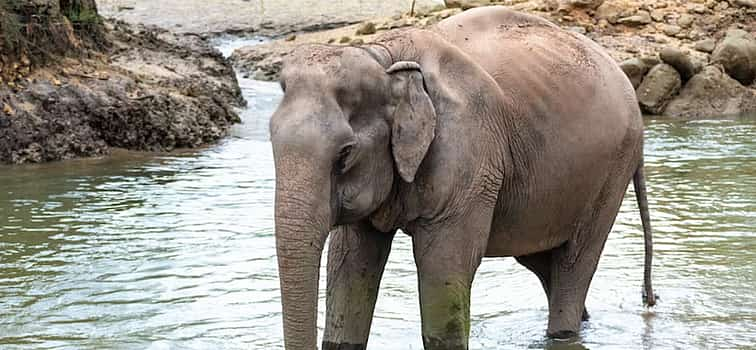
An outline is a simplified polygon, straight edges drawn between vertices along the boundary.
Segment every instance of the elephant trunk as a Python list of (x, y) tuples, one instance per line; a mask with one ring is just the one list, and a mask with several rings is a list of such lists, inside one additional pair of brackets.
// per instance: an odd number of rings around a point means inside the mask
[[(286, 349), (302, 349), (311, 350), (316, 349), (317, 334), (316, 327), (319, 273), (322, 250), (327, 236), (332, 224), (332, 211), (330, 205), (330, 179), (328, 175), (320, 176), (312, 173), (316, 166), (309, 166), (305, 164), (277, 164), (275, 219), (276, 241), (283, 312), (284, 340)], [(286, 163), (284, 159), (276, 159), (282, 163)]]

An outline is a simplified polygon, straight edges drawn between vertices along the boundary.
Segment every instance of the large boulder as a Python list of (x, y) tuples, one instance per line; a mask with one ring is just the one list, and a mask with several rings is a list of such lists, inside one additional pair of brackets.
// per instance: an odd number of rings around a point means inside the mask
[(701, 70), (702, 66), (697, 66), (691, 61), (690, 57), (677, 48), (671, 47), (666, 47), (660, 51), (660, 58), (664, 63), (668, 64), (676, 69), (680, 75), (683, 83), (687, 82), (694, 75)]
[(675, 98), (670, 102), (665, 110), (663, 115), (682, 118), (707, 118), (721, 116), (732, 116), (743, 115), (756, 112), (756, 92), (743, 86), (724, 72), (720, 66), (706, 66), (702, 72), (693, 76), (690, 80)]
[(634, 88), (638, 88), (647, 72), (654, 66), (660, 62), (656, 59), (650, 58), (634, 58), (621, 62), (619, 65), (622, 70), (628, 78), (632, 84)]
[(717, 46), (712, 55), (711, 62), (721, 64), (729, 75), (744, 85), (750, 85), (756, 78), (756, 40), (748, 33), (742, 30), (730, 30), (722, 41)]
[(667, 64), (663, 63), (653, 67), (643, 80), (636, 92), (641, 107), (646, 113), (655, 114), (661, 114), (664, 110), (670, 100), (680, 89), (682, 82), (680, 75), (675, 68)]

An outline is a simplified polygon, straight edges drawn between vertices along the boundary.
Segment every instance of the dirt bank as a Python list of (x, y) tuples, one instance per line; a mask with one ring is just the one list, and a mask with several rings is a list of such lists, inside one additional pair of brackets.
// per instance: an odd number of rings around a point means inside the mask
[[(200, 0), (98, 0), (101, 11), (105, 16), (112, 16), (129, 22), (157, 25), (178, 33), (212, 34), (223, 33), (256, 33), (267, 36), (273, 36), (298, 31), (309, 31), (340, 26), (378, 16), (389, 16), (409, 10), (411, 1), (405, 0), (385, 0), (381, 1), (355, 0), (326, 1), (318, 0), (216, 0), (212, 1)], [(439, 0), (416, 0), (417, 9), (423, 9), (444, 3)]]
[(50, 50), (55, 41), (33, 47), (50, 53), (50, 57), (40, 61), (30, 58), (31, 51), (14, 52), (7, 47), (2, 48), (3, 77), (0, 81), (0, 163), (40, 162), (106, 154), (113, 147), (141, 150), (161, 151), (181, 147), (195, 147), (218, 139), (226, 134), (229, 126), (240, 120), (234, 109), (244, 104), (232, 67), (206, 40), (195, 36), (176, 35), (166, 31), (118, 22), (101, 22), (100, 18), (92, 22), (98, 26), (98, 45), (94, 45), (78, 31), (70, 30), (71, 21), (56, 14), (57, 7), (34, 10), (35, 15), (13, 17), (28, 28), (50, 8), (54, 20), (48, 21), (56, 26), (70, 26), (63, 31), (70, 40), (70, 47), (57, 52)]
[[(740, 0), (712, 0), (680, 1), (673, 0), (539, 1), (512, 0), (493, 4), (503, 4), (513, 9), (544, 17), (566, 29), (585, 35), (604, 46), (627, 73), (637, 90), (642, 109), (648, 114), (664, 114), (676, 117), (693, 118), (756, 112), (756, 84), (751, 76), (756, 76), (756, 8)], [(357, 24), (332, 30), (291, 35), (264, 45), (241, 48), (232, 55), (233, 62), (245, 75), (264, 80), (277, 80), (282, 60), (295, 46), (307, 43), (325, 43), (355, 45), (371, 41), (376, 35), (388, 30), (409, 26), (429, 28), (442, 19), (463, 11), (458, 8), (422, 12), (414, 17), (409, 15), (376, 18)], [(471, 1), (469, 7), (474, 7), (488, 1)]]

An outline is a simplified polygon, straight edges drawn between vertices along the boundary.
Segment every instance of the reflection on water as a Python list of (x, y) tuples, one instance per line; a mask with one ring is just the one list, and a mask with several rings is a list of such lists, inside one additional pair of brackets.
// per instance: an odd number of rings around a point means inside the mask
[[(244, 112), (244, 122), (222, 143), (205, 149), (158, 155), (117, 152), (113, 157), (30, 166), (0, 167), (0, 348), (20, 349), (37, 348), (96, 349), (110, 348), (159, 349), (187, 348), (282, 349), (281, 317), (273, 232), (274, 170), (266, 123), (280, 96), (277, 84), (241, 80), (249, 105)], [(586, 303), (592, 316), (579, 339), (563, 342), (544, 339), (548, 309), (537, 278), (510, 259), (485, 259), (476, 278), (473, 291), (471, 341), (472, 349), (585, 349), (747, 348), (756, 344), (756, 141), (756, 122), (752, 119), (690, 122), (648, 121), (646, 149), (650, 196), (656, 244), (655, 281), (660, 305), (650, 312), (641, 308), (642, 236), (636, 207), (629, 194), (608, 242)], [(408, 237), (397, 236), (381, 289), (371, 340), (372, 349), (422, 349), (415, 271)]]

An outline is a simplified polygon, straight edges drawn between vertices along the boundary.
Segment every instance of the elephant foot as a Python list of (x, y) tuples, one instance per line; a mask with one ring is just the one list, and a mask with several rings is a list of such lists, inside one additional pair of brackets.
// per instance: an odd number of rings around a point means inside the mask
[(322, 345), (322, 349), (325, 350), (365, 350), (365, 344), (338, 343), (336, 343), (324, 341)]
[(423, 337), (424, 348), (427, 350), (468, 350), (467, 346), (464, 344), (455, 343), (451, 343), (442, 339), (431, 337)]
[(550, 332), (546, 335), (550, 338), (559, 339), (570, 339), (577, 336), (577, 332), (573, 331), (565, 330), (561, 330), (563, 331)]

